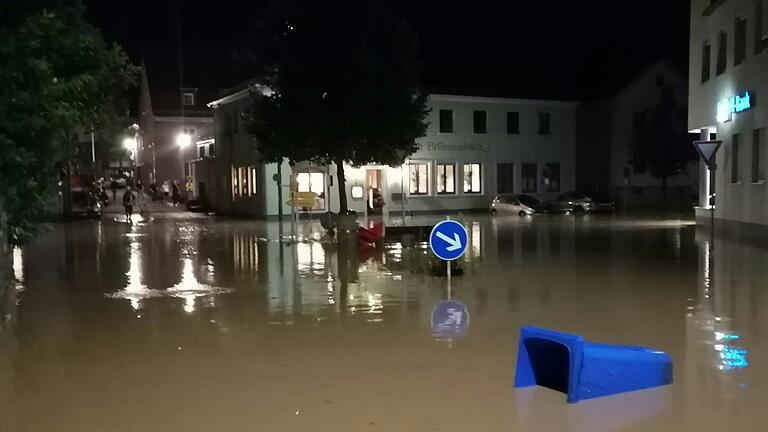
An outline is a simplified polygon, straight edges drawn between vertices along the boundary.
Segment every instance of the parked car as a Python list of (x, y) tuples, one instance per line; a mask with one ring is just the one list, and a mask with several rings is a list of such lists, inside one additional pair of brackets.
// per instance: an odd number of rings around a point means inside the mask
[(583, 215), (587, 213), (610, 211), (614, 211), (614, 202), (603, 198), (594, 198), (579, 192), (574, 191), (561, 194), (555, 199), (548, 203), (550, 211), (554, 213), (570, 213), (576, 215)]
[(490, 207), (490, 213), (494, 216), (498, 214), (517, 214), (522, 217), (546, 212), (547, 208), (546, 204), (537, 198), (530, 195), (520, 194), (499, 194), (493, 200)]

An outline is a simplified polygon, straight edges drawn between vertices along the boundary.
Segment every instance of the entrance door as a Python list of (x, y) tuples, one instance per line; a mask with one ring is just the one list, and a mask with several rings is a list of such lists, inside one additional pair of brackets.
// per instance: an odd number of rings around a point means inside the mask
[(497, 163), (497, 193), (513, 193), (514, 177), (513, 163)]
[(366, 192), (367, 214), (370, 215), (379, 215), (383, 214), (384, 199), (383, 170), (379, 169), (366, 169)]

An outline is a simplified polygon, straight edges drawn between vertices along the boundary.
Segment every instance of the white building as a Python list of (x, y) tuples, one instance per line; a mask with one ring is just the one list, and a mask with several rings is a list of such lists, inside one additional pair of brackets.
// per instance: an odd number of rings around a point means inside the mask
[[(430, 95), (427, 135), (418, 140), (419, 148), (401, 167), (377, 166), (345, 167), (346, 189), (349, 207), (363, 215), (370, 211), (374, 194), (380, 194), (385, 203), (384, 214), (405, 211), (409, 213), (487, 209), (495, 194), (504, 192), (527, 193), (547, 198), (574, 188), (575, 170), (575, 103), (569, 102), (442, 95)], [(226, 180), (219, 189), (218, 211), (225, 214), (261, 217), (278, 215), (277, 187), (274, 179), (277, 172), (276, 164), (260, 164), (253, 137), (243, 132), (240, 126), (231, 126), (248, 104), (252, 86), (235, 92), (210, 104), (215, 110), (219, 179)], [(314, 192), (320, 195), (312, 211), (339, 211), (335, 166), (312, 166), (302, 162), (291, 168), (285, 162), (281, 169), (284, 212), (289, 214), (290, 208), (285, 205), (291, 191)]]
[(768, 0), (692, 0), (691, 21), (689, 92), (689, 129), (700, 134), (702, 140), (716, 139), (723, 142), (716, 156), (717, 167), (715, 185), (710, 185), (708, 171), (702, 166), (700, 184), (700, 206), (697, 210), (697, 221), (707, 224), (709, 215), (708, 195), (713, 191), (716, 195), (715, 224), (734, 233), (768, 233), (768, 187), (765, 182), (768, 158), (766, 130), (768, 123), (768, 109), (759, 102), (762, 95), (768, 94)]

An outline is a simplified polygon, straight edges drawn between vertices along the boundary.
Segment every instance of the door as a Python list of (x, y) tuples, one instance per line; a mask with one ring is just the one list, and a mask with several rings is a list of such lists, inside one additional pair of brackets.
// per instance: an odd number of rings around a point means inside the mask
[(383, 208), (385, 204), (384, 197), (385, 190), (384, 192), (383, 169), (366, 169), (366, 193), (367, 215), (379, 215), (383, 214)]

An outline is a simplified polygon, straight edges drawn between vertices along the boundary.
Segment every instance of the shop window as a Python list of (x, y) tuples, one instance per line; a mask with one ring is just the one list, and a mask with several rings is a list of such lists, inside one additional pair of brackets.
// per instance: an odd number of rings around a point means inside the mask
[(711, 60), (711, 44), (708, 42), (704, 42), (702, 49), (701, 77), (701, 82), (703, 83), (707, 82), (710, 78)]
[(551, 114), (549, 113), (542, 112), (538, 114), (538, 131), (539, 135), (549, 135), (551, 127)]
[(409, 166), (409, 176), (410, 180), (409, 191), (410, 195), (424, 195), (428, 194), (428, 164), (424, 163), (411, 163)]
[(297, 174), (298, 188), (298, 192), (313, 192), (320, 196), (325, 191), (325, 178), (324, 173), (318, 172), (303, 172)]
[(764, 128), (754, 130), (753, 134), (752, 149), (752, 169), (751, 182), (756, 183), (765, 181), (765, 152), (762, 148), (765, 144), (766, 137), (765, 136), (766, 129)]
[(455, 194), (455, 164), (449, 164), (437, 163), (437, 194)]
[(718, 36), (718, 51), (716, 69), (716, 75), (720, 75), (725, 72), (727, 64), (727, 34), (721, 31)]
[(243, 167), (238, 168), (238, 173), (240, 185), (240, 196), (245, 197), (249, 196), (249, 184), (247, 168)]
[(453, 110), (447, 109), (440, 109), (439, 112), (439, 133), (453, 133)]
[(731, 183), (736, 183), (740, 182), (739, 163), (739, 154), (740, 138), (740, 134), (734, 134), (732, 137), (730, 160), (731, 164)]
[(735, 21), (735, 27), (734, 36), (735, 40), (734, 51), (734, 65), (738, 65), (742, 63), (745, 59), (746, 55), (746, 19), (742, 17), (738, 17)]
[(519, 134), (519, 112), (507, 112), (507, 134)]
[(547, 192), (559, 192), (561, 188), (560, 171), (560, 163), (548, 163), (545, 165), (544, 176), (544, 184)]
[(238, 171), (233, 165), (231, 168), (231, 177), (232, 191), (232, 195), (233, 199), (239, 197), (239, 186)]
[(478, 134), (483, 134), (487, 133), (487, 112), (482, 110), (473, 111), (473, 133)]
[(481, 165), (477, 163), (470, 163), (468, 164), (464, 164), (463, 168), (464, 182), (464, 187), (463, 189), (464, 193), (476, 193), (478, 194), (482, 192), (481, 186), (482, 182), (481, 171)]
[(521, 167), (521, 172), (522, 182), (521, 189), (522, 193), (537, 193), (537, 163), (523, 163)]
[(257, 172), (256, 167), (250, 167), (248, 168), (249, 176), (250, 192), (250, 196), (256, 196), (257, 192), (256, 190), (257, 182)]

